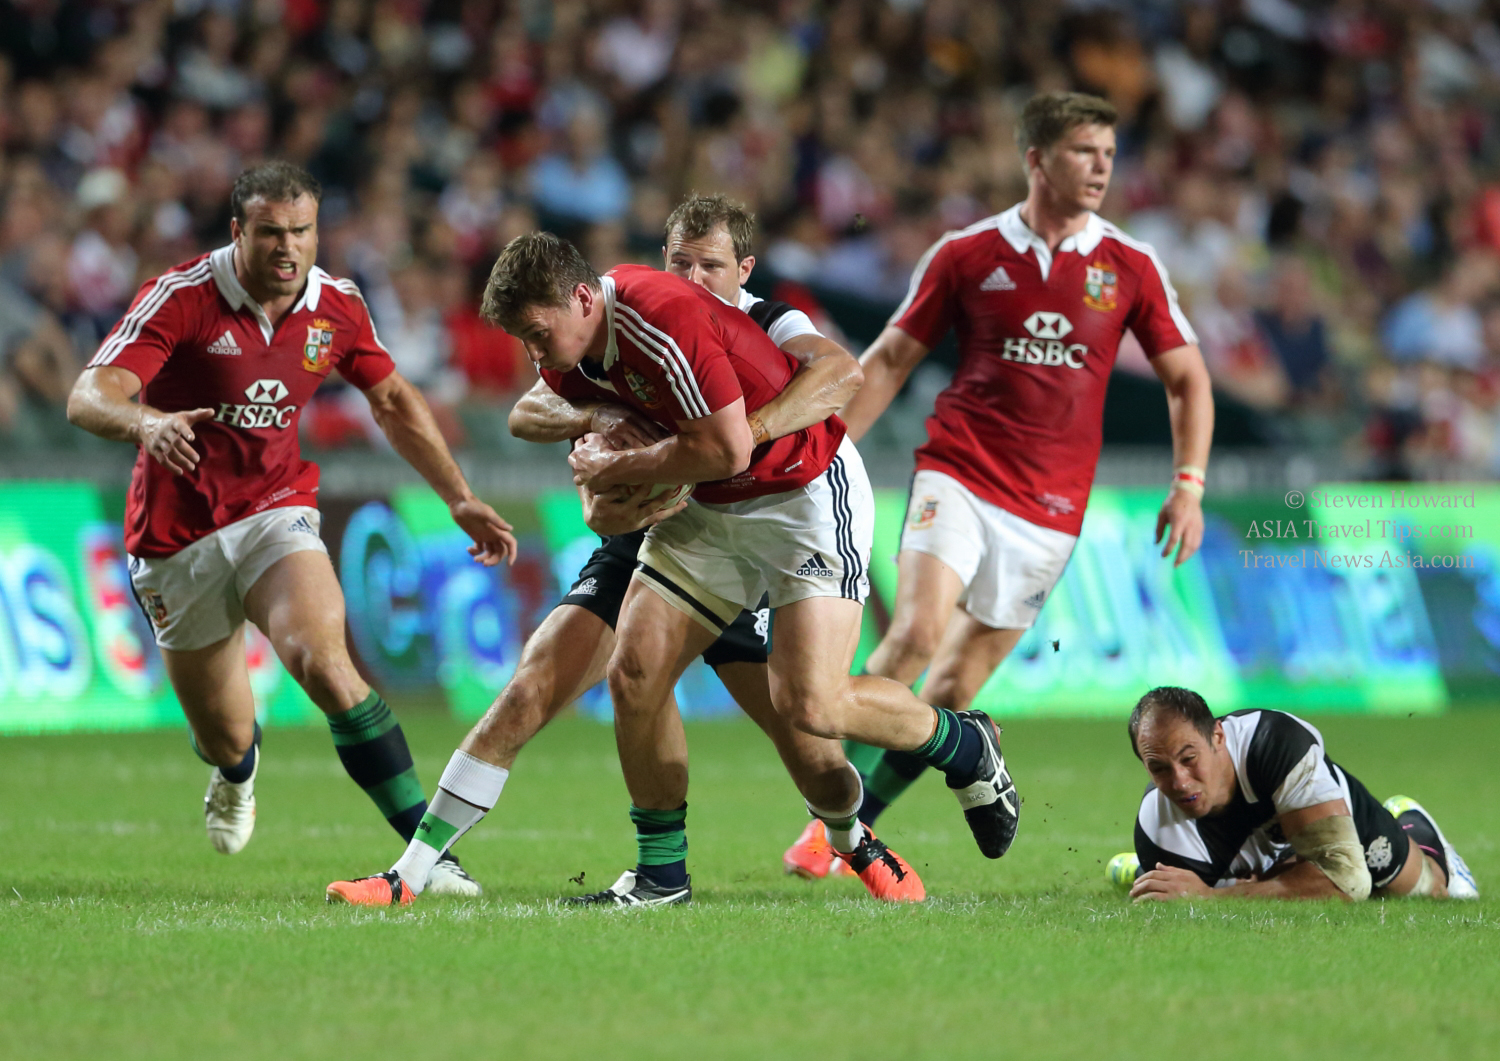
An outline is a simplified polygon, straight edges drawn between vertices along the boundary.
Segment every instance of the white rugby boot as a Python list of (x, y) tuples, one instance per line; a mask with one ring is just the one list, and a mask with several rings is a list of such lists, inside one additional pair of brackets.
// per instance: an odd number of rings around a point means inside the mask
[(451, 896), (467, 898), (479, 897), (482, 893), (482, 887), (463, 868), (451, 853), (445, 853), (434, 866), (429, 875), (424, 892), (430, 896)]
[(213, 770), (204, 803), (205, 824), (210, 841), (216, 850), (224, 854), (235, 854), (242, 850), (250, 839), (255, 826), (256, 810), (254, 783), (258, 771), (261, 755), (258, 747), (251, 777), (243, 783), (235, 784), (227, 781), (217, 767)]

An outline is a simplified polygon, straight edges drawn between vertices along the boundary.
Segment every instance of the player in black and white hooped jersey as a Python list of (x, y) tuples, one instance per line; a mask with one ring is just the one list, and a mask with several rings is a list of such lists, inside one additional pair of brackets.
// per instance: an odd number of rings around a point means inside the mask
[(1423, 807), (1407, 797), (1395, 796), (1381, 805), (1358, 780), (1329, 758), (1320, 732), (1308, 722), (1285, 712), (1257, 709), (1237, 711), (1216, 719), (1201, 696), (1187, 689), (1160, 686), (1141, 697), (1129, 720), (1132, 746), (1153, 780), (1143, 798), (1135, 826), (1135, 847), (1140, 869), (1130, 894), (1135, 901), (1217, 896), (1273, 898), (1350, 898), (1401, 896), (1478, 898), (1473, 874)]

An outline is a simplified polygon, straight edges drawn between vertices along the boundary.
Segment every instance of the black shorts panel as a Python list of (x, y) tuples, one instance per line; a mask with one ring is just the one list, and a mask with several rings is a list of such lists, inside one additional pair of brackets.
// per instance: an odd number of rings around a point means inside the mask
[[(558, 603), (581, 607), (596, 615), (612, 629), (616, 627), (623, 598), (637, 565), (637, 553), (646, 532), (639, 531), (628, 534), (606, 537), (592, 554), (567, 594)], [(758, 621), (767, 630), (769, 597), (763, 597), (756, 611), (745, 610), (703, 654), (704, 661), (713, 667), (736, 662), (763, 664), (767, 662), (767, 636), (757, 630)]]
[(762, 598), (756, 611), (743, 610), (721, 635), (702, 655), (704, 662), (715, 668), (725, 664), (738, 662), (758, 664), (766, 664), (768, 656), (769, 595)]
[(616, 626), (621, 605), (636, 565), (636, 555), (645, 534), (643, 530), (628, 534), (605, 537), (591, 555), (567, 594), (559, 601), (559, 605), (571, 605), (581, 607), (596, 615), (612, 629)]
[(1378, 888), (1390, 883), (1406, 864), (1410, 851), (1407, 834), (1384, 806), (1374, 798), (1357, 778), (1330, 761), (1330, 765), (1341, 771), (1350, 791), (1352, 805), (1350, 809), (1361, 843), (1365, 850), (1368, 867), (1371, 874), (1373, 887)]

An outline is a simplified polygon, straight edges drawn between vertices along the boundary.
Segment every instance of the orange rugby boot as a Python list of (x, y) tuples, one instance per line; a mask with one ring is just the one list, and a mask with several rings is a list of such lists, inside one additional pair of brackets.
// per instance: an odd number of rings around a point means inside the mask
[(861, 880), (873, 898), (888, 902), (923, 902), (926, 897), (925, 888), (919, 877), (906, 861), (888, 847), (866, 826), (864, 836), (854, 851), (849, 853), (834, 851), (836, 858), (847, 865)]
[(807, 825), (797, 840), (783, 855), (783, 863), (786, 874), (794, 874), (808, 880), (821, 879), (828, 876), (833, 867), (840, 864), (827, 838), (824, 822), (814, 817)]
[(327, 903), (343, 903), (353, 905), (378, 906), (411, 905), (416, 895), (394, 870), (381, 874), (356, 880), (334, 882), (327, 886), (325, 896)]

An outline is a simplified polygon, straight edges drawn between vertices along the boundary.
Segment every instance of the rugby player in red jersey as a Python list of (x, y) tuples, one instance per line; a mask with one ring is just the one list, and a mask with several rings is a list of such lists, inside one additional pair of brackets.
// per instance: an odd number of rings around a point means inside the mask
[[(446, 846), (478, 824), (500, 796), (519, 751), (543, 726), (602, 678), (616, 642), (614, 631), (648, 525), (677, 512), (681, 504), (641, 498), (651, 488), (642, 487), (615, 501), (584, 490), (586, 521), (605, 536), (567, 593), (527, 643), (514, 676), (450, 760), (415, 839), (387, 874), (329, 884), (328, 901), (367, 905), (406, 904), (423, 891), (431, 868)], [(754, 217), (724, 196), (692, 196), (666, 220), (664, 253), (668, 272), (701, 285), (728, 303), (746, 311), (773, 343), (797, 359), (798, 366), (782, 392), (747, 417), (758, 440), (777, 439), (823, 421), (858, 389), (861, 374), (852, 355), (818, 333), (806, 315), (783, 303), (762, 301), (740, 287), (753, 268)], [(744, 710), (771, 738), (810, 811), (838, 822), (852, 817), (861, 800), (861, 783), (838, 742), (795, 730), (774, 710), (769, 691), (766, 642), (768, 609), (744, 609), (702, 654)], [(541, 380), (511, 411), (510, 428), (517, 436), (540, 444), (566, 441), (597, 432), (621, 447), (651, 445), (665, 434), (657, 425), (608, 395), (569, 401)], [(922, 901), (926, 891), (916, 872), (870, 833), (849, 848), (839, 865), (860, 878), (872, 895), (885, 901)], [(611, 900), (656, 905), (687, 899), (688, 891), (652, 891), (632, 885), (609, 893)], [(678, 714), (668, 710), (658, 733), (672, 755), (685, 759), (685, 738)], [(652, 833), (650, 858), (680, 861), (670, 833)]]
[[(899, 392), (910, 372), (951, 328), (957, 333), (961, 362), (927, 422), (928, 442), (919, 449), (899, 557), (897, 600), (890, 629), (867, 663), (867, 671), (911, 685), (926, 671), (923, 697), (935, 705), (963, 711), (1029, 627), (1063, 572), (1081, 527), (1101, 446), (1105, 392), (1123, 333), (1132, 330), (1167, 391), (1176, 468), (1157, 520), (1157, 541), (1170, 526), (1164, 552), (1181, 564), (1198, 551), (1204, 530), (1200, 501), (1213, 428), (1213, 401), (1208, 372), (1156, 252), (1098, 216), (1114, 166), (1116, 110), (1105, 100), (1078, 93), (1048, 93), (1029, 100), (1017, 129), (1029, 179), (1026, 201), (939, 240), (918, 263), (906, 298), (861, 361), (866, 383), (842, 413), (852, 438), (861, 438)], [(918, 758), (888, 750), (868, 772), (861, 820), (871, 823), (926, 767)], [(820, 836), (807, 831), (786, 855), (786, 865), (813, 863), (808, 847), (828, 858)]]
[[(315, 390), (333, 370), (366, 393), (373, 414), (394, 447), (439, 493), (457, 524), (474, 542), (469, 553), (486, 566), (514, 560), (516, 545), (508, 524), (473, 494), (444, 443), (422, 394), (395, 371), (356, 286), (316, 267), (319, 184), (303, 170), (277, 161), (242, 172), (231, 191), (231, 243), (148, 281), (76, 383), (67, 409), (71, 422), (102, 437), (139, 446), (127, 503), (126, 542), (132, 585), (155, 631), (170, 682), (188, 718), (198, 754), (214, 767), (205, 803), (207, 830), (215, 849), (230, 854), (241, 850), (253, 832), (260, 735), (245, 659), (244, 623), (247, 618), (266, 634), (287, 670), (326, 715), (342, 765), (402, 837), (409, 841), (427, 806), (404, 736), (384, 700), (360, 678), (347, 652), (343, 595), (319, 533), (318, 467), (300, 457), (298, 416)], [(440, 874), (442, 891), (476, 895), (479, 887), (451, 861)]]
[[(519, 337), (551, 388), (567, 399), (613, 396), (671, 433), (651, 446), (613, 451), (588, 439), (570, 457), (578, 484), (596, 492), (633, 484), (698, 484), (685, 510), (649, 528), (621, 612), (615, 651), (607, 668), (623, 771), (631, 794), (641, 859), (614, 887), (583, 901), (633, 904), (686, 898), (688, 886), (684, 860), (662, 855), (685, 850), (686, 762), (661, 738), (673, 685), (682, 671), (740, 612), (767, 592), (775, 616), (769, 664), (771, 700), (778, 713), (806, 734), (910, 751), (945, 772), (983, 853), (998, 858), (1014, 833), (1014, 795), (989, 718), (930, 708), (896, 681), (848, 675), (868, 588), (867, 561), (873, 530), (873, 502), (862, 464), (835, 415), (791, 435), (758, 444), (748, 419), (786, 387), (797, 364), (743, 313), (701, 288), (640, 266), (619, 266), (601, 279), (571, 245), (541, 233), (518, 237), (502, 252), (485, 293), (485, 314)], [(836, 848), (865, 836), (850, 807), (848, 816), (828, 823)]]

